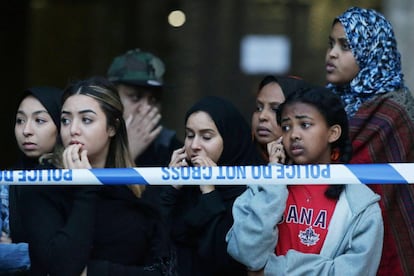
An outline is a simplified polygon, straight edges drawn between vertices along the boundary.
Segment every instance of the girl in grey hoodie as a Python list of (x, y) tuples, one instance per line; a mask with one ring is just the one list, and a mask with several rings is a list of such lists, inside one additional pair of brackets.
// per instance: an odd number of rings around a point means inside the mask
[[(233, 208), (234, 223), (226, 237), (228, 253), (235, 259), (244, 264), (252, 275), (376, 275), (382, 251), (383, 233), (383, 222), (378, 202), (381, 198), (364, 185), (348, 185), (250, 185), (246, 191), (236, 199)], [(293, 164), (315, 164), (346, 163), (350, 160), (352, 148), (349, 140), (347, 117), (339, 97), (325, 88), (314, 88), (301, 90), (289, 96), (281, 106), (277, 119), (283, 133), (283, 144), (285, 152)], [(281, 154), (277, 151), (269, 154)]]

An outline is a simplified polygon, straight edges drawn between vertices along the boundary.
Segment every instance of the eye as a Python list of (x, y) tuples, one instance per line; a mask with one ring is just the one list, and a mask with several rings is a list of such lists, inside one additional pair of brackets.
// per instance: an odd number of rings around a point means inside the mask
[(190, 132), (186, 132), (186, 133), (185, 137), (189, 139), (194, 138), (195, 134), (194, 136), (194, 133)]
[(280, 110), (279, 107), (280, 106), (273, 106), (272, 109), (275, 114), (278, 114)]
[(302, 128), (306, 129), (312, 126), (312, 124), (308, 122), (304, 122), (300, 125), (302, 125)]
[(288, 132), (290, 130), (290, 126), (288, 125), (283, 125), (281, 126), (282, 132)]
[(263, 105), (259, 104), (256, 104), (256, 107), (255, 112), (262, 112), (264, 108)]
[(132, 93), (128, 93), (127, 96), (130, 100), (130, 101), (135, 102), (137, 102), (141, 100), (141, 95), (140, 93), (130, 92)]
[(131, 100), (131, 101), (136, 102), (140, 101), (141, 97), (139, 95), (135, 94), (134, 94), (130, 96)]
[(208, 141), (212, 139), (212, 136), (210, 135), (204, 135), (202, 136), (203, 140), (204, 140)]
[(61, 119), (61, 123), (62, 125), (66, 125), (70, 124), (70, 119), (65, 117), (62, 117)]
[(47, 123), (47, 120), (40, 118), (36, 118), (35, 121), (37, 124), (42, 124)]
[(82, 120), (83, 123), (87, 124), (91, 124), (93, 121), (91, 118), (87, 117), (83, 117)]
[(17, 117), (16, 120), (15, 124), (16, 123), (18, 125), (22, 124), (26, 121), (22, 118)]
[(346, 41), (345, 43), (344, 41), (341, 47), (343, 49), (341, 50), (348, 51), (352, 48), (350, 48), (350, 44)]

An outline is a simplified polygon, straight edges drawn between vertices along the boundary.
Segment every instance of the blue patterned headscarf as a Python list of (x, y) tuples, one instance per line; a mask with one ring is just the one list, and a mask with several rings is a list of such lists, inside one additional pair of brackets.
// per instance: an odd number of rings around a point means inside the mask
[(356, 77), (348, 84), (344, 86), (337, 86), (331, 83), (327, 85), (342, 97), (348, 116), (351, 117), (355, 114), (361, 104), (370, 99), (376, 95), (398, 90), (404, 87), (403, 75), (401, 71), (401, 56), (397, 49), (397, 44), (391, 24), (387, 21), (383, 15), (372, 9), (364, 9), (356, 7), (351, 7), (335, 19), (334, 24), (338, 21), (343, 25), (351, 50), (359, 66), (360, 70)]

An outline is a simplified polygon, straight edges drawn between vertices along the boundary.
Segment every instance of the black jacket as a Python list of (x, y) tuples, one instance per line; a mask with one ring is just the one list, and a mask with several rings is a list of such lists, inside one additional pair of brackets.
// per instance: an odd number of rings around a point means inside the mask
[(73, 186), (44, 186), (28, 187), (22, 190), (22, 199), (23, 221), (28, 232), (29, 244), (29, 251), (32, 263), (31, 271), (33, 275), (79, 275), (86, 266), (90, 275), (173, 275), (174, 261), (163, 223), (157, 211), (153, 208), (134, 196), (127, 186)]

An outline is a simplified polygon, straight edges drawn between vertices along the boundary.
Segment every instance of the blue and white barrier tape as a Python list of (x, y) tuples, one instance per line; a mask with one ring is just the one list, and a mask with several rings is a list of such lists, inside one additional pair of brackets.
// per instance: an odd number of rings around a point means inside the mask
[(362, 164), (342, 165), (338, 164), (322, 165), (280, 165), (258, 166), (234, 166), (212, 167), (157, 167), (90, 169), (76, 169), (72, 170), (64, 169), (29, 170), (0, 170), (0, 185), (31, 185), (35, 184), (52, 185), (61, 184), (78, 185), (107, 185), (114, 184), (119, 185), (132, 184), (155, 185), (170, 185), (174, 184), (191, 185), (209, 185), (280, 184), (373, 184), (405, 184), (414, 183), (414, 163), (391, 163), (387, 164)]

